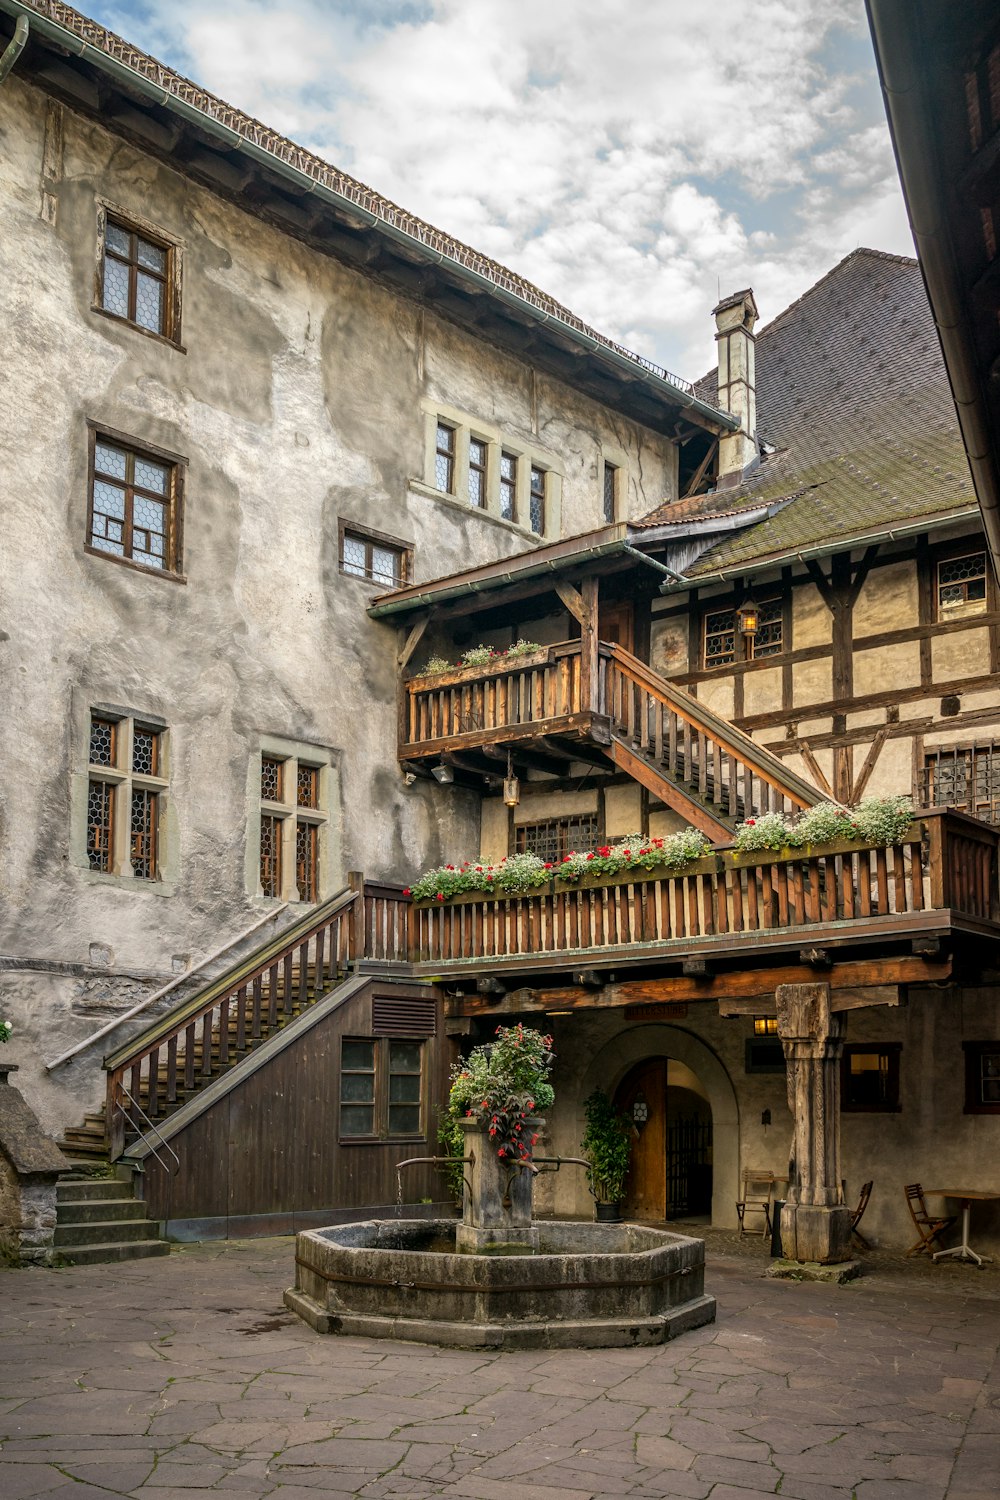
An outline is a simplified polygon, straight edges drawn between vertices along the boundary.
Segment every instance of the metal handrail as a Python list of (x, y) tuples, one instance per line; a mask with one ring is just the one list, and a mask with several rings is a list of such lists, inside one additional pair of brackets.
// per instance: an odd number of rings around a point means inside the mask
[(187, 981), (278, 916), (287, 909), (288, 903), (284, 902), (236, 937), (203, 958), (194, 967), (175, 977), (165, 985), (146, 997), (58, 1056), (44, 1064), (46, 1071), (52, 1071), (115, 1030), (125, 1022), (141, 1012)]
[[(179, 1157), (143, 1109), (140, 1103), (131, 1093), (125, 1084), (120, 1082), (119, 1087), (131, 1105), (141, 1117), (148, 1131), (152, 1132), (157, 1138), (162, 1146), (170, 1153), (176, 1164), (175, 1171), (181, 1166)], [(149, 1142), (149, 1150), (165, 1172), (171, 1170), (164, 1162), (155, 1147)], [(118, 1099), (115, 1100), (116, 1108), (129, 1119), (129, 1113)]]

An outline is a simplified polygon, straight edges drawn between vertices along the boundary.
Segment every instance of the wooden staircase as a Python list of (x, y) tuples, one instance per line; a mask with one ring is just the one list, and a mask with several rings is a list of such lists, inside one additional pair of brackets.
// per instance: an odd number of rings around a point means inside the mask
[(615, 764), (714, 841), (730, 839), (739, 821), (768, 812), (792, 813), (823, 800), (823, 794), (771, 753), (683, 690), (676, 687), (619, 645), (602, 645), (602, 707), (610, 723), (610, 741), (604, 751)]

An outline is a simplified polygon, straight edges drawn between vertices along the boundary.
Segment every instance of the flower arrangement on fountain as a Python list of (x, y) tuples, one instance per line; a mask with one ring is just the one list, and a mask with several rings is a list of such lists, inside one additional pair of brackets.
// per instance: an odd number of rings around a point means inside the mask
[(452, 1157), (463, 1158), (464, 1140), (460, 1121), (475, 1120), (494, 1146), (498, 1158), (513, 1165), (530, 1164), (537, 1139), (536, 1119), (553, 1103), (555, 1095), (549, 1077), (554, 1059), (551, 1037), (518, 1023), (515, 1027), (497, 1026), (494, 1041), (477, 1047), (452, 1067), (448, 1107), (440, 1122), (439, 1139)]
[(490, 865), (468, 861), (458, 865), (445, 865), (426, 872), (403, 893), (415, 900), (433, 899), (442, 902), (458, 894), (479, 891), (508, 895), (526, 894), (554, 880), (573, 885), (585, 876), (606, 877), (634, 869), (646, 871), (680, 871), (710, 852), (712, 846), (704, 835), (693, 828), (687, 828), (662, 839), (650, 839), (636, 835), (588, 852), (571, 852), (560, 861), (544, 861), (533, 853), (515, 854)]
[(792, 819), (779, 812), (771, 812), (747, 819), (737, 827), (733, 841), (735, 849), (744, 852), (813, 846), (845, 839), (885, 846), (891, 845), (903, 836), (913, 820), (912, 800), (905, 796), (873, 797), (864, 799), (852, 809), (829, 802), (818, 803)]

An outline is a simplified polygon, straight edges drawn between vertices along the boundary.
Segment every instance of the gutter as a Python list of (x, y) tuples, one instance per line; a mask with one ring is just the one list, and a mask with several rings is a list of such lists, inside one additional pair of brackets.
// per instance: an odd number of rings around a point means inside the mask
[(425, 260), (444, 265), (461, 280), (496, 299), (529, 314), (541, 326), (549, 324), (605, 364), (609, 364), (668, 400), (670, 405), (694, 412), (717, 430), (737, 431), (740, 420), (707, 404), (622, 353), (547, 312), (412, 235), (249, 140), (99, 48), (15, 0), (0, 0), (0, 9), (21, 21), (30, 15), (37, 33), (116, 79), (222, 142), (227, 151), (237, 151), (293, 184), (300, 195), (311, 195), (343, 212), (347, 217), (412, 250), (416, 248)]
[(0, 57), (0, 83), (4, 80), (15, 64), (23, 51), (28, 39), (29, 31), (29, 21), (27, 16), (23, 14), (18, 14), (14, 35), (10, 42)]

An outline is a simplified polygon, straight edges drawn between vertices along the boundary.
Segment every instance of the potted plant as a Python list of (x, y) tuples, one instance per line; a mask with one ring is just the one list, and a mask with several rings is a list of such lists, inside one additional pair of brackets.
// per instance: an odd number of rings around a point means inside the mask
[(618, 1113), (605, 1092), (598, 1088), (583, 1102), (587, 1125), (582, 1140), (582, 1154), (589, 1163), (588, 1183), (596, 1202), (596, 1217), (598, 1222), (620, 1220), (625, 1181), (630, 1167), (632, 1143), (636, 1130), (628, 1116)]

